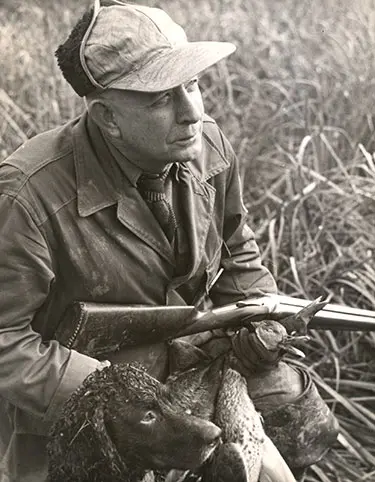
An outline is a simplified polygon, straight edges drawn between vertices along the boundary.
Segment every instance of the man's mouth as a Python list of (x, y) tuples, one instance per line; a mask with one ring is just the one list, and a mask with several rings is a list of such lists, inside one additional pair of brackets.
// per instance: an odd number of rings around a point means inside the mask
[(173, 142), (176, 144), (184, 145), (188, 145), (194, 143), (196, 140), (198, 133), (195, 133), (195, 134), (177, 139), (177, 140)]

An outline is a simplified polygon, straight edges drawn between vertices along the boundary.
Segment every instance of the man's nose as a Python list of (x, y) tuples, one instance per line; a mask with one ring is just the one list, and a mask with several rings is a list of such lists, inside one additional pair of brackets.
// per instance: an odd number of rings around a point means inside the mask
[(176, 108), (176, 119), (177, 123), (182, 124), (184, 123), (191, 124), (198, 122), (201, 118), (203, 114), (203, 104), (200, 91), (188, 92), (182, 87), (179, 92), (177, 97)]

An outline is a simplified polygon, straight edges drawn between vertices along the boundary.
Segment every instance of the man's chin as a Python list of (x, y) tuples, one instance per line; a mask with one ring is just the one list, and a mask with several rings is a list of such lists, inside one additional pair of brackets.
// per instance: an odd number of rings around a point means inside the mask
[(202, 147), (201, 142), (199, 145), (193, 146), (188, 146), (190, 147), (184, 149), (180, 149), (179, 152), (174, 153), (174, 156), (172, 157), (173, 161), (171, 162), (186, 163), (187, 163), (195, 161), (200, 157), (202, 151)]

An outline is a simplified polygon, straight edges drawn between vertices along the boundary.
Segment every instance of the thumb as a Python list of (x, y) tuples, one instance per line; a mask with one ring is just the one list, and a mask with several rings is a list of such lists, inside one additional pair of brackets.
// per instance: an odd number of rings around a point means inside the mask
[(262, 465), (259, 477), (259, 482), (297, 482), (293, 474), (278, 450), (271, 440), (266, 436), (264, 443), (264, 449), (262, 461)]

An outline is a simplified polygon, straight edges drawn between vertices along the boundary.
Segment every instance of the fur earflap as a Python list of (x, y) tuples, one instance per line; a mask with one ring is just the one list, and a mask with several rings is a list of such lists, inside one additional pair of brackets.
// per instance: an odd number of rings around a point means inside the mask
[(80, 60), (80, 45), (93, 16), (94, 8), (86, 12), (74, 27), (66, 41), (57, 48), (55, 55), (57, 57), (57, 61), (64, 77), (78, 95), (82, 97), (87, 95), (95, 90), (95, 88), (90, 81), (83, 69)]

